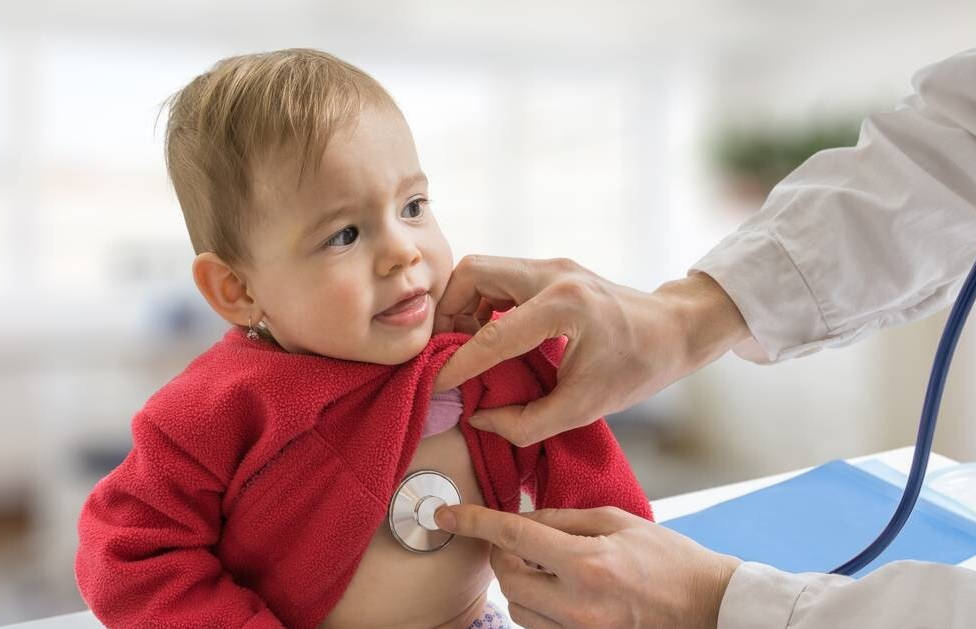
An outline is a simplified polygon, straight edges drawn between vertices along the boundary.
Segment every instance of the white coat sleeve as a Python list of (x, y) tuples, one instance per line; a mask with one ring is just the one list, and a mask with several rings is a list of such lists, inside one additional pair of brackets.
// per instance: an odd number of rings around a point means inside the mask
[(759, 563), (742, 563), (735, 571), (724, 596), (719, 614), (718, 629), (916, 629), (921, 628), (960, 629), (976, 627), (976, 571), (962, 567), (912, 561), (901, 561), (888, 564), (858, 580), (843, 576), (810, 573), (790, 574)]
[(759, 362), (776, 361), (817, 351), (823, 347), (849, 344), (874, 329), (915, 320), (944, 307), (957, 294), (966, 273), (976, 259), (976, 52), (975, 48), (918, 71), (912, 80), (915, 93), (903, 100), (895, 110), (870, 116), (863, 124), (857, 146), (817, 152), (772, 190), (761, 210), (691, 268), (711, 275), (737, 304), (753, 336), (735, 349), (740, 356)]

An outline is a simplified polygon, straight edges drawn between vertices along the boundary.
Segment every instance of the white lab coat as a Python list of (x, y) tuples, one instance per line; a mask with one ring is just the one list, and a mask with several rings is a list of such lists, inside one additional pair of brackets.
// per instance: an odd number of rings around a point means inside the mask
[(720, 608), (718, 629), (764, 629), (768, 628), (815, 629), (969, 629), (976, 627), (976, 572), (962, 567), (911, 561), (901, 561), (888, 564), (857, 580), (842, 576), (812, 573), (792, 574), (758, 563), (743, 563), (734, 573)]
[[(762, 209), (691, 268), (714, 277), (738, 306), (754, 337), (734, 349), (741, 356), (759, 362), (776, 361), (850, 343), (874, 329), (917, 319), (949, 305), (976, 259), (976, 52), (976, 48), (920, 70), (913, 78), (914, 92), (893, 111), (871, 116), (863, 123), (858, 145), (817, 153), (774, 188)], [(718, 629), (794, 628), (799, 629), (901, 627), (976, 628), (976, 572), (965, 568), (910, 562), (895, 562), (857, 581), (844, 577), (813, 574), (795, 575), (747, 562), (735, 572), (722, 604)]]

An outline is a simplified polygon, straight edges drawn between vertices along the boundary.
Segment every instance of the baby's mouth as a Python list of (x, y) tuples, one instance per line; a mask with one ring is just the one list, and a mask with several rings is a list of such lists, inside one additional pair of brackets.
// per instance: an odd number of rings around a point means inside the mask
[(417, 307), (426, 297), (426, 292), (424, 292), (407, 299), (405, 299), (399, 302), (392, 307), (382, 312), (381, 315), (388, 315), (400, 313)]
[(429, 308), (429, 293), (425, 291), (418, 291), (413, 295), (398, 302), (375, 316), (377, 320), (387, 324), (408, 326), (417, 324), (427, 319)]

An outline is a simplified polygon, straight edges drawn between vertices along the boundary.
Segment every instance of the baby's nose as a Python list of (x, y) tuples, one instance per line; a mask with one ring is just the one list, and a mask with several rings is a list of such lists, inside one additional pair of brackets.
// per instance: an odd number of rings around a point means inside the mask
[(412, 238), (403, 233), (399, 234), (392, 234), (385, 239), (376, 261), (376, 270), (379, 275), (384, 276), (404, 269), (419, 263), (422, 258), (420, 249)]

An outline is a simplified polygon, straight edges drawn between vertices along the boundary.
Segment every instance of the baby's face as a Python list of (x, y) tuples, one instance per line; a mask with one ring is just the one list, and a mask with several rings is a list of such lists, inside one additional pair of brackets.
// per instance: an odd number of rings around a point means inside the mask
[(306, 172), (300, 187), (296, 187), (298, 157), (266, 164), (255, 172), (253, 184), (255, 210), (258, 216), (248, 242), (254, 259), (246, 273), (249, 294), (263, 310), (269, 331), (283, 348), (292, 352), (313, 353), (342, 359), (396, 365), (416, 356), (427, 345), (432, 331), (434, 308), (442, 295), (453, 266), (452, 253), (429, 208), (427, 180), (420, 167), (410, 129), (397, 111), (367, 106), (356, 122), (337, 131), (331, 138), (318, 170)]

